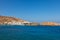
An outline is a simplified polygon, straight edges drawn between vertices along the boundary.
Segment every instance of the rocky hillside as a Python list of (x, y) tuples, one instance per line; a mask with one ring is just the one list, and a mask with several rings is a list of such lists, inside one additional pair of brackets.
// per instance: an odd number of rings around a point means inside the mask
[(30, 23), (30, 22), (22, 20), (22, 19), (12, 17), (4, 16), (0, 16), (0, 24), (15, 24), (22, 25), (24, 23)]
[(42, 22), (41, 25), (45, 25), (54, 26), (58, 26), (59, 25), (60, 27), (60, 23), (52, 22)]
[(60, 23), (51, 22), (47, 22), (37, 23), (26, 21), (18, 18), (5, 16), (0, 16), (0, 24), (4, 24), (15, 25), (27, 25), (31, 26), (44, 25), (55, 26), (59, 25), (60, 27)]

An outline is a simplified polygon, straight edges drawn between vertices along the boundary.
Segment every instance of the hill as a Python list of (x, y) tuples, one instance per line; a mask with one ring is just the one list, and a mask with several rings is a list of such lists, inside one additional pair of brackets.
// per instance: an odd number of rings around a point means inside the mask
[(52, 22), (42, 22), (41, 25), (45, 25), (52, 26), (60, 26), (60, 23)]
[(16, 25), (23, 25), (25, 23), (30, 23), (30, 22), (17, 18), (5, 16), (0, 16), (0, 24), (5, 24)]

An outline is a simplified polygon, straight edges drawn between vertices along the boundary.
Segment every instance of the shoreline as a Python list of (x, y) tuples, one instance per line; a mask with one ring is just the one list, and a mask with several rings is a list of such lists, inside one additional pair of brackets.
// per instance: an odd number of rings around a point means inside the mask
[(0, 26), (44, 26), (42, 27), (46, 26), (44, 27), (50, 26), (48, 27), (60, 26), (60, 25), (14, 25), (4, 24), (0, 24)]

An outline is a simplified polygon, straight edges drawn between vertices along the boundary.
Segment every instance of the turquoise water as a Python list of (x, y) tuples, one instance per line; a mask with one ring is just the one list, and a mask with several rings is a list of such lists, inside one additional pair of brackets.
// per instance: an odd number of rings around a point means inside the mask
[(60, 26), (2, 26), (1, 24), (0, 29), (0, 40), (60, 40)]

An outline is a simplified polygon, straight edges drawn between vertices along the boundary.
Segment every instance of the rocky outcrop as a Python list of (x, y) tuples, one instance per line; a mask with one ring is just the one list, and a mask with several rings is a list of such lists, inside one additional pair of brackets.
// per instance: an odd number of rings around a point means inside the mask
[(4, 24), (15, 25), (24, 25), (24, 23), (30, 23), (30, 22), (17, 18), (5, 16), (0, 16), (0, 24)]
[(52, 26), (59, 26), (60, 24), (55, 22), (42, 22), (41, 25), (45, 25)]
[(0, 26), (1, 24), (12, 25), (22, 25), (35, 26), (42, 25), (55, 26), (60, 26), (60, 23), (50, 22), (46, 22), (38, 23), (26, 21), (18, 18), (5, 16), (0, 16)]

